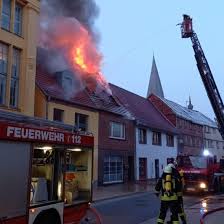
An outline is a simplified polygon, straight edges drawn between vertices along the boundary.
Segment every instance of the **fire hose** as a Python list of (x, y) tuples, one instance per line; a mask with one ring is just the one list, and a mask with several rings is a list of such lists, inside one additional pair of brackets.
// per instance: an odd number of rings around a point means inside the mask
[(224, 211), (224, 207), (222, 207), (220, 208), (214, 209), (207, 212), (203, 214), (203, 215), (200, 220), (200, 224), (204, 224), (204, 221), (207, 216), (211, 214), (215, 213), (219, 211)]

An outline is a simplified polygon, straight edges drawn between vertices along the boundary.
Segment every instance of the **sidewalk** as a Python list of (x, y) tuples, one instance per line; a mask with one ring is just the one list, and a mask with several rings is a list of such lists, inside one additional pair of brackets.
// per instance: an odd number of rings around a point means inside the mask
[(126, 196), (138, 193), (141, 193), (149, 191), (154, 191), (155, 181), (151, 181), (149, 182), (145, 182), (135, 183), (133, 182), (129, 183), (112, 185), (96, 187), (93, 190), (93, 201), (97, 201), (115, 198), (118, 197)]

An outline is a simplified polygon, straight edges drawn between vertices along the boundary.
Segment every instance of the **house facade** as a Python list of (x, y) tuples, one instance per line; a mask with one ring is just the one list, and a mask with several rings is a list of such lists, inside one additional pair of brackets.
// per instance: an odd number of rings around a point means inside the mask
[(105, 184), (118, 183), (123, 183), (134, 180), (134, 159), (135, 145), (134, 124), (133, 120), (125, 118), (124, 116), (106, 112), (107, 111), (100, 111), (99, 114), (99, 158), (98, 162), (99, 172), (99, 185)]
[(164, 98), (161, 98), (157, 96), (152, 94), (149, 99), (158, 110), (177, 128), (179, 133), (178, 142), (178, 154), (199, 155), (203, 154), (204, 147), (203, 130), (203, 122), (210, 122), (204, 115), (197, 111), (192, 110)]
[(0, 36), (0, 110), (9, 111), (26, 115), (33, 116), (34, 112), (35, 79), (36, 71), (36, 54), (38, 26), (40, 9), (40, 0), (0, 0), (0, 15), (1, 19)]
[(137, 126), (136, 129), (136, 179), (138, 180), (153, 179), (157, 179), (162, 175), (163, 169), (167, 164), (167, 159), (173, 157), (171, 158), (176, 158), (177, 154), (177, 135), (170, 133), (166, 133), (166, 131), (153, 130), (152, 128), (148, 127)]
[(224, 159), (224, 142), (220, 133), (214, 121), (214, 126), (210, 126), (206, 125), (203, 127), (204, 139), (204, 149), (207, 149), (211, 155), (216, 156), (214, 157), (218, 160), (216, 161), (220, 161), (220, 159)]
[(117, 86), (110, 84), (113, 93), (126, 108), (131, 114), (135, 119), (135, 178), (137, 181), (158, 178), (162, 173), (163, 169), (167, 164), (167, 159), (171, 157), (176, 158), (177, 154), (177, 133), (175, 127), (154, 107), (152, 103), (145, 98), (128, 91)]

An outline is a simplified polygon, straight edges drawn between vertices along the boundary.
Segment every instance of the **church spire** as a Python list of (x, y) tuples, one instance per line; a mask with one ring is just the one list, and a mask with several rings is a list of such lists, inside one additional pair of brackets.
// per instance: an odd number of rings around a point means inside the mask
[(188, 109), (193, 110), (193, 106), (191, 102), (191, 97), (189, 95), (189, 100)]
[(154, 54), (153, 57), (151, 72), (150, 79), (148, 88), (147, 97), (147, 99), (150, 95), (151, 94), (157, 95), (158, 96), (164, 98), (164, 95), (160, 79), (158, 71), (156, 64)]

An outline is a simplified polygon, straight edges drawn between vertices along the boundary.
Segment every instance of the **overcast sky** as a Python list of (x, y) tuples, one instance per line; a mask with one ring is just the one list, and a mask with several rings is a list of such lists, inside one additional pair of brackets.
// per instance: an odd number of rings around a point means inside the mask
[(193, 17), (194, 29), (197, 33), (212, 71), (222, 97), (224, 98), (224, 65), (223, 60), (224, 44), (224, 30), (223, 26), (224, 18), (224, 2), (219, 0), (189, 0), (187, 1), (175, 0), (168, 1), (164, 0), (95, 0), (100, 8), (100, 15), (96, 22), (96, 26), (101, 34), (100, 48), (104, 56), (103, 71), (108, 81), (134, 92), (142, 96), (146, 96), (153, 55), (154, 53), (164, 92), (165, 97), (185, 106), (190, 94), (195, 109), (200, 111), (212, 118), (215, 118), (197, 69), (192, 47), (190, 39), (181, 39), (180, 34), (180, 29), (175, 25), (182, 21), (182, 14), (186, 13)]

